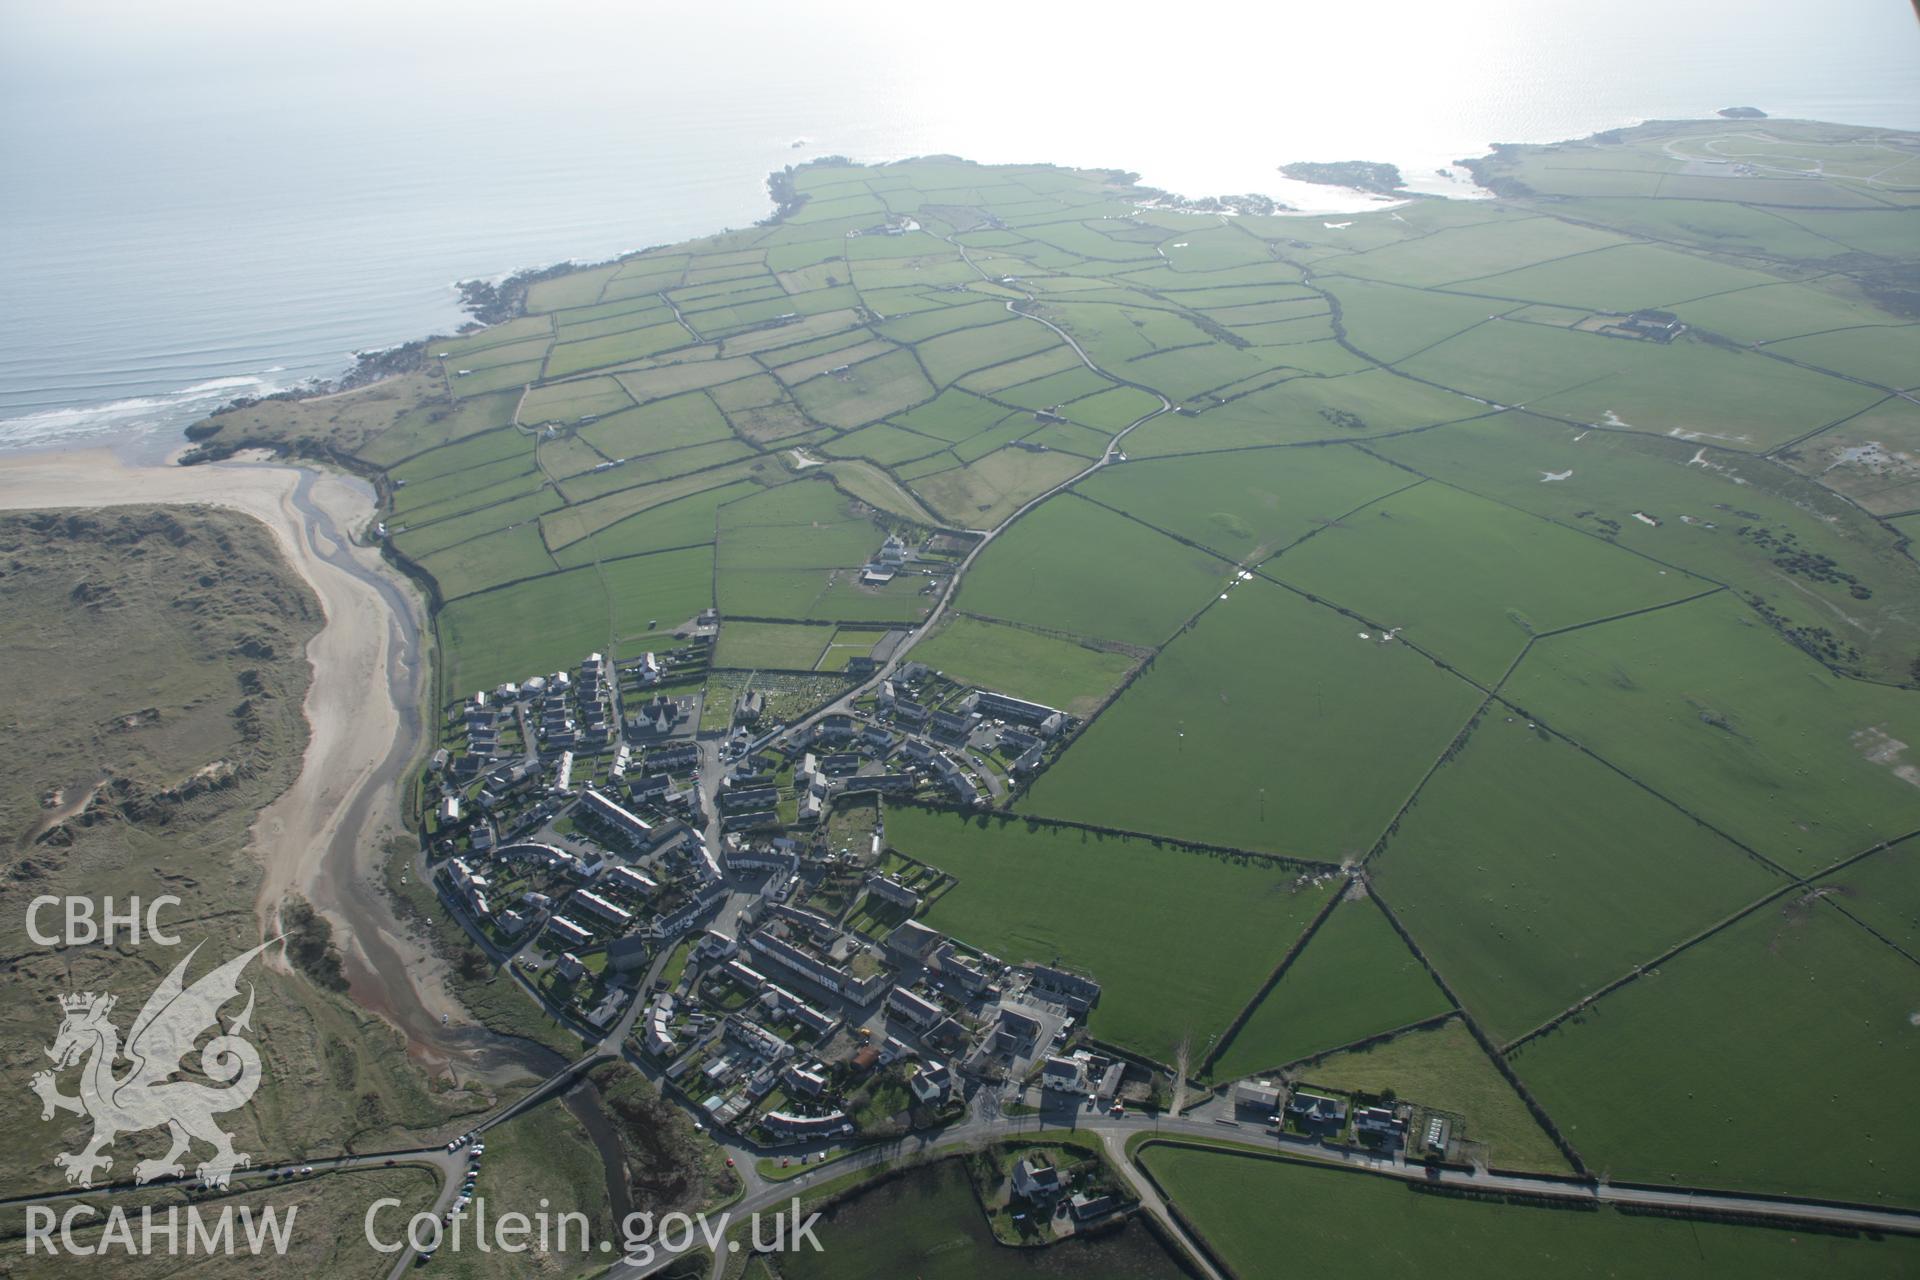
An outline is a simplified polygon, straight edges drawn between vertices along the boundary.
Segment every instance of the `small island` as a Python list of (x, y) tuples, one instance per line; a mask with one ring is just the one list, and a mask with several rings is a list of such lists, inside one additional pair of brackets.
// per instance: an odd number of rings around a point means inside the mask
[(1769, 114), (1758, 108), (1750, 106), (1735, 106), (1721, 109), (1716, 113), (1721, 117), (1731, 119), (1767, 119)]
[(1340, 186), (1385, 196), (1402, 196), (1410, 194), (1404, 190), (1402, 175), (1395, 164), (1361, 161), (1334, 162), (1294, 162), (1280, 166), (1279, 170), (1286, 178), (1322, 185)]

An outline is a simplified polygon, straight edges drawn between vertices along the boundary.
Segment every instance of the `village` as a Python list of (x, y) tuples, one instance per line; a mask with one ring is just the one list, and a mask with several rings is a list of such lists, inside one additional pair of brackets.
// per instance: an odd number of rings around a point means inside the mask
[[(429, 775), (438, 790), (432, 869), (443, 902), (480, 945), (581, 1036), (631, 1053), (709, 1123), (770, 1149), (804, 1150), (934, 1128), (958, 1120), (981, 1090), (1022, 1113), (1115, 1115), (1167, 1105), (1167, 1083), (1152, 1068), (1087, 1042), (1084, 1025), (1102, 990), (1095, 977), (1035, 957), (1001, 958), (928, 927), (916, 918), (952, 879), (887, 847), (882, 798), (966, 808), (992, 803), (987, 756), (1013, 779), (1036, 772), (1073, 721), (1059, 710), (952, 681), (912, 661), (851, 704), (794, 726), (758, 727), (761, 710), (743, 699), (726, 734), (696, 735), (690, 707), (657, 691), (668, 671), (700, 658), (698, 641), (684, 650), (617, 665), (591, 653), (577, 667), (476, 694), (454, 710), (451, 748), (435, 753)], [(1409, 1106), (1248, 1080), (1199, 1109), (1221, 1122), (1404, 1154), (1416, 1116)], [(1411, 1138), (1419, 1152), (1445, 1153), (1453, 1118), (1438, 1115)], [(1061, 1213), (1077, 1222), (1107, 1198), (1065, 1196)]]
[[(505, 965), (584, 1038), (619, 1041), (652, 1064), (714, 1123), (770, 1144), (901, 1132), (959, 1114), (969, 1083), (1022, 1081), (1108, 1109), (1151, 1094), (1148, 1070), (1071, 1047), (1100, 991), (1094, 979), (1040, 962), (1013, 965), (926, 927), (913, 918), (947, 878), (886, 849), (880, 797), (970, 808), (991, 805), (1010, 781), (1037, 773), (1073, 722), (1064, 712), (988, 689), (964, 687), (913, 661), (848, 705), (794, 726), (768, 724), (760, 697), (742, 696), (728, 732), (699, 734), (692, 700), (660, 692), (672, 672), (706, 666), (717, 618), (694, 619), (685, 648), (617, 664), (590, 653), (574, 668), (475, 693), (450, 711), (446, 746), (434, 754), (427, 776), (436, 793), (430, 867), (443, 901), (494, 962)], [(903, 556), (891, 537), (866, 572), (884, 576)], [(829, 819), (838, 809), (872, 816), (843, 830)]]

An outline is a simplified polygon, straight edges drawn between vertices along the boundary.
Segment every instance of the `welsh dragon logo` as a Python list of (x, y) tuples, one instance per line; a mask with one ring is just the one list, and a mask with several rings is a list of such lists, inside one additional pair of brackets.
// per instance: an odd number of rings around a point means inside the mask
[[(109, 1019), (116, 997), (88, 992), (60, 998), (63, 1019), (53, 1042), (45, 1051), (55, 1065), (32, 1076), (30, 1088), (43, 1101), (43, 1121), (62, 1111), (91, 1117), (96, 1129), (82, 1151), (56, 1155), (68, 1182), (90, 1188), (96, 1174), (110, 1170), (113, 1160), (105, 1153), (119, 1135), (165, 1126), (171, 1146), (161, 1158), (141, 1161), (134, 1166), (135, 1183), (185, 1175), (181, 1160), (195, 1139), (214, 1148), (213, 1157), (198, 1167), (199, 1180), (207, 1187), (225, 1187), (235, 1168), (248, 1165), (249, 1155), (234, 1151), (231, 1136), (214, 1123), (214, 1116), (246, 1105), (259, 1087), (262, 1066), (257, 1050), (238, 1033), (249, 1030), (255, 997), (249, 983), (245, 1008), (222, 1032), (218, 1011), (239, 994), (238, 976), (249, 961), (273, 944), (270, 940), (187, 984), (184, 975), (199, 946), (180, 961), (149, 997), (122, 1044), (119, 1031)], [(214, 1084), (174, 1078), (204, 1031), (216, 1032), (198, 1052), (199, 1071)], [(82, 1063), (78, 1095), (61, 1094), (56, 1074)], [(115, 1067), (124, 1060), (131, 1067), (117, 1076)]]

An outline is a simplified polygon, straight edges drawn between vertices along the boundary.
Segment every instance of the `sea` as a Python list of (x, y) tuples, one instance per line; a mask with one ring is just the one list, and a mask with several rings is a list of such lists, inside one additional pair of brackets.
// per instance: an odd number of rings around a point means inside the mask
[(765, 218), (769, 172), (822, 154), (876, 161), (926, 154), (1120, 168), (1185, 196), (1260, 192), (1317, 213), (1361, 206), (1364, 196), (1289, 182), (1276, 169), (1289, 160), (1395, 162), (1419, 190), (1474, 198), (1455, 163), (1500, 142), (1553, 141), (1655, 118), (1705, 117), (1726, 106), (1756, 106), (1774, 115), (1920, 130), (1920, 26), (1906, 0), (1512, 0), (1104, 4), (978, 2), (960, 6), (813, 3), (684, 5), (332, 0), (244, 6), (195, 0), (0, 1), (0, 449), (108, 443), (171, 447), (181, 428), (227, 400), (336, 377), (362, 352), (458, 326), (456, 282), (567, 260), (591, 261)]

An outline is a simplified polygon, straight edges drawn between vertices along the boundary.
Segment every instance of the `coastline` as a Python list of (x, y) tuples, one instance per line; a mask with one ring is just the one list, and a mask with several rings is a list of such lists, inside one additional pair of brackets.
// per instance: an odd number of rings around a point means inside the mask
[(407, 581), (346, 532), (374, 516), (373, 492), (364, 482), (330, 471), (257, 461), (230, 461), (190, 467), (127, 459), (106, 447), (12, 453), (0, 468), (0, 509), (94, 508), (151, 504), (202, 504), (235, 510), (266, 524), (285, 558), (319, 600), (326, 620), (306, 649), (314, 675), (303, 706), (310, 734), (295, 783), (256, 816), (248, 845), (263, 870), (255, 911), (261, 938), (277, 927), (277, 905), (298, 891), (333, 922), (356, 1002), (396, 1024), (425, 1059), (444, 1063), (472, 1047), (474, 1029), (442, 980), (439, 960), (394, 914), (376, 879), (380, 843), (397, 829), (399, 787), (421, 744), (420, 711), (426, 668), (418, 659), (423, 608)]
[[(288, 385), (276, 385), (279, 367), (237, 374), (206, 369), (194, 373), (195, 384), (170, 391), (143, 392), (134, 398), (37, 411), (44, 416), (84, 421), (101, 414), (104, 420), (34, 435), (0, 433), (0, 461), (19, 452), (120, 447), (132, 440), (140, 449), (170, 449), (180, 433), (241, 402), (277, 398), (306, 399), (365, 386), (412, 367), (426, 345), (513, 318), (528, 286), (564, 273), (609, 264), (673, 242), (644, 232), (618, 241), (631, 247), (558, 258), (522, 258), (538, 264), (456, 276), (445, 283), (454, 315), (407, 330), (413, 336), (351, 347), (317, 367), (313, 351), (295, 357), (296, 368), (311, 370)], [(1388, 208), (1409, 199), (1480, 200), (1503, 194), (1482, 179), (1485, 164), (1507, 148), (1547, 145), (1573, 145), (1640, 128), (1693, 121), (1738, 127), (1801, 123), (1823, 119), (1785, 109), (1759, 119), (1718, 115), (1638, 115), (1582, 133), (1516, 142), (1472, 142), (1449, 148), (1444, 166), (1455, 174), (1441, 183), (1404, 156), (1383, 166), (1397, 166), (1405, 185), (1393, 189), (1347, 185), (1335, 179), (1284, 177), (1288, 168), (1338, 170), (1375, 164), (1354, 160), (1331, 162), (1284, 161), (1271, 167), (1280, 184), (1267, 193), (1193, 195), (1145, 179), (1140, 172), (1092, 162), (1081, 164), (1023, 161), (1016, 157), (976, 163), (1021, 163), (1105, 173), (1132, 188), (1142, 206), (1219, 213), (1251, 212), (1307, 219)], [(887, 164), (945, 153), (908, 151), (867, 161), (849, 161), (845, 155), (823, 154), (766, 171), (757, 206), (716, 223), (702, 233), (779, 225), (805, 205), (805, 197), (791, 188), (791, 174), (799, 167), (837, 163)], [(204, 388), (215, 377), (257, 385), (212, 398), (161, 404)], [(113, 414), (126, 405), (153, 402), (155, 415), (118, 422)], [(1352, 153), (1391, 154), (1391, 144)], [(0, 421), (0, 427), (29, 420), (31, 414)]]

